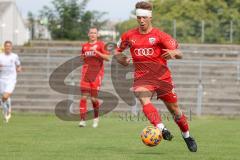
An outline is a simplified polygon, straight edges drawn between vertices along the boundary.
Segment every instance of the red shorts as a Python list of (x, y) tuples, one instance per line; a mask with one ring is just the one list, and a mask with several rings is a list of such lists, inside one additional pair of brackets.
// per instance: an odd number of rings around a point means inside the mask
[(177, 95), (175, 91), (173, 82), (171, 81), (168, 82), (167, 81), (165, 85), (158, 85), (160, 86), (152, 85), (137, 85), (137, 84), (136, 82), (133, 88), (134, 91), (138, 90), (136, 89), (140, 87), (141, 87), (145, 88), (150, 91), (157, 94), (157, 99), (161, 99), (163, 101), (170, 103), (177, 103), (178, 99)]
[(82, 78), (80, 84), (81, 92), (82, 94), (87, 93), (89, 93), (91, 96), (96, 97), (98, 96), (98, 92), (99, 92), (102, 81), (102, 76), (97, 76), (95, 80), (93, 81), (89, 81), (86, 79), (83, 80)]
[(172, 91), (164, 95), (157, 95), (157, 99), (161, 99), (163, 101), (170, 103), (177, 103), (178, 99), (177, 95), (174, 88), (173, 87)]

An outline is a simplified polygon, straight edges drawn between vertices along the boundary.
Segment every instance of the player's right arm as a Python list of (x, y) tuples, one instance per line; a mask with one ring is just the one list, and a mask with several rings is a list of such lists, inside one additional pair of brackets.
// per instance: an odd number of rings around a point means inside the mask
[(84, 60), (84, 49), (83, 51), (84, 45), (81, 45), (82, 48), (80, 52), (80, 58), (83, 62)]
[(16, 69), (17, 73), (18, 73), (22, 72), (22, 68), (21, 63), (19, 59), (18, 55), (17, 55), (15, 63), (16, 67)]
[(128, 66), (131, 60), (131, 58), (127, 57), (124, 53), (123, 55), (123, 51), (129, 47), (129, 43), (127, 34), (126, 33), (122, 35), (120, 40), (119, 41), (117, 45), (117, 47), (115, 51), (115, 58), (117, 59), (118, 63), (119, 63), (125, 66)]
[(118, 62), (119, 63), (125, 66), (128, 66), (130, 64), (131, 58), (128, 57), (121, 52), (116, 52), (115, 56)]

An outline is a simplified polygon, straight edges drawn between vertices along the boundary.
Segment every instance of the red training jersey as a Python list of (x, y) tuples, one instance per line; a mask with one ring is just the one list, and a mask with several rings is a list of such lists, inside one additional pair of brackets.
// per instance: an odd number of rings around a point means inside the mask
[(134, 29), (130, 30), (122, 35), (120, 41), (118, 42), (117, 49), (118, 52), (123, 52), (125, 49), (130, 48), (131, 55), (133, 60), (133, 64), (135, 68), (134, 79), (135, 85), (137, 80), (145, 80), (147, 84), (154, 85), (159, 84), (159, 80), (170, 82), (172, 81), (171, 77), (171, 73), (167, 65), (167, 61), (163, 58), (162, 59), (161, 55), (166, 52), (162, 49), (167, 49), (174, 50), (178, 48), (178, 44), (176, 40), (166, 33), (161, 31), (157, 28), (153, 28), (148, 34), (141, 34), (138, 27)]
[(97, 76), (103, 76), (104, 74), (104, 61), (102, 57), (101, 57), (91, 49), (92, 47), (103, 54), (110, 54), (105, 50), (105, 46), (104, 42), (100, 41), (95, 42), (97, 43), (92, 44), (88, 42), (82, 45), (82, 49), (81, 56), (83, 57), (84, 63), (82, 67), (82, 76), (84, 76), (84, 80), (90, 81), (94, 81)]

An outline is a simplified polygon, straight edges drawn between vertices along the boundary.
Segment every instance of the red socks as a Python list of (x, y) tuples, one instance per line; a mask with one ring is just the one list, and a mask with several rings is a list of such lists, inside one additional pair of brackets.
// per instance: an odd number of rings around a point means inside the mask
[[(143, 106), (143, 111), (146, 117), (147, 117), (151, 124), (154, 124), (152, 125), (156, 126), (160, 123), (162, 122), (161, 116), (159, 114), (157, 110), (154, 106), (154, 105), (150, 103)], [(183, 113), (181, 116), (182, 117), (177, 118), (175, 117), (174, 119), (176, 123), (179, 127), (182, 132), (184, 133), (188, 131), (189, 131), (189, 126), (187, 120), (187, 119)]]
[(182, 114), (180, 118), (176, 118), (174, 119), (176, 123), (179, 127), (180, 129), (183, 133), (189, 131), (189, 126), (186, 118), (184, 114)]
[(80, 102), (80, 118), (81, 120), (85, 120), (86, 119), (87, 107), (87, 100), (85, 99), (81, 99)]
[(161, 123), (162, 120), (157, 110), (152, 103), (150, 103), (143, 106), (143, 111), (146, 117), (147, 117), (151, 124), (154, 124), (152, 125), (157, 126), (157, 124)]
[[(80, 107), (79, 105), (80, 109), (80, 120), (86, 120), (87, 112), (87, 100), (85, 99), (81, 99), (80, 102)], [(93, 102), (92, 100), (92, 103), (94, 111), (94, 118), (98, 118), (99, 116), (99, 105), (100, 107), (99, 101)]]
[(98, 118), (99, 116), (99, 107), (100, 105), (98, 100), (94, 102), (92, 100), (92, 103), (94, 111), (94, 118)]

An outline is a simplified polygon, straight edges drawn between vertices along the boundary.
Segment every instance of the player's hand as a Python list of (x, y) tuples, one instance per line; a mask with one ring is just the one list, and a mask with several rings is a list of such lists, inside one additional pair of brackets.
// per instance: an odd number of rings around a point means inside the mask
[(126, 60), (126, 64), (130, 64), (130, 63), (132, 60), (132, 58), (128, 58), (127, 56)]
[(162, 56), (162, 58), (164, 58), (166, 60), (172, 59), (176, 59), (176, 55), (178, 55), (178, 51), (175, 50), (163, 49), (165, 52)]
[(16, 69), (17, 73), (19, 73), (23, 71), (22, 67), (20, 66), (19, 65)]

